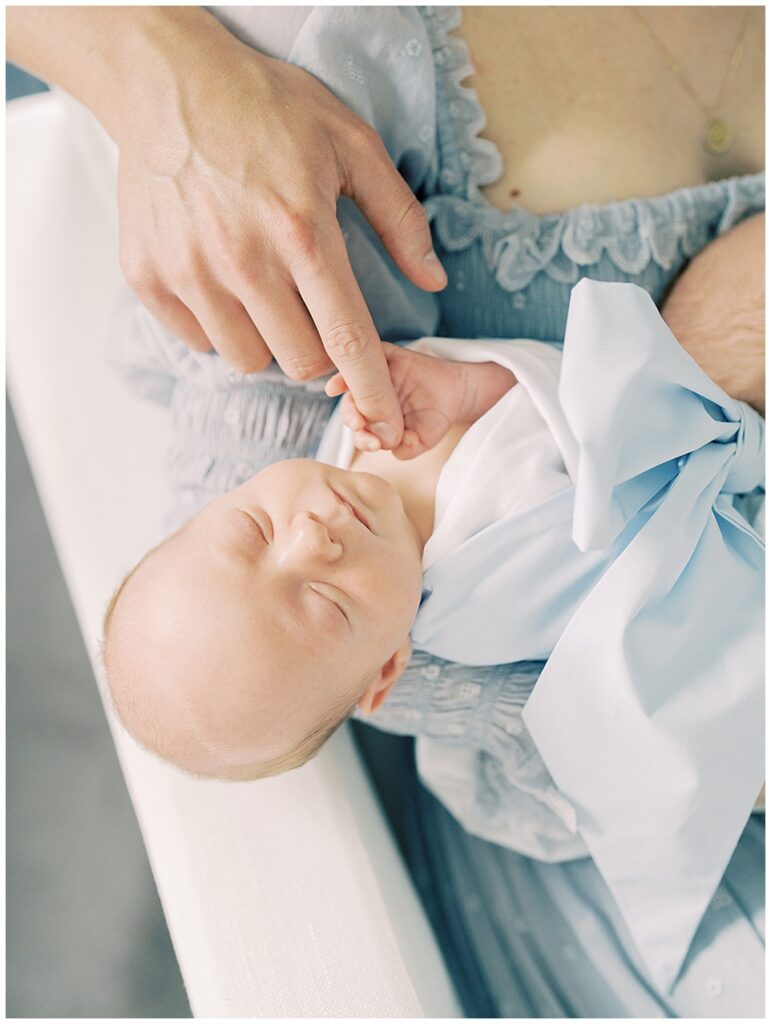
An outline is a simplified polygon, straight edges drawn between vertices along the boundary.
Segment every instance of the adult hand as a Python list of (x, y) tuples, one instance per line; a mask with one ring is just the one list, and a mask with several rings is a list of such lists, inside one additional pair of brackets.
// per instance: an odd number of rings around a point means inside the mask
[(336, 367), (343, 373), (353, 398), (387, 448), (398, 446), (404, 428), (379, 337), (351, 268), (335, 209), (339, 195), (351, 196), (373, 226), (398, 267), (413, 283), (429, 291), (443, 288), (447, 279), (433, 251), (430, 230), (423, 209), (392, 163), (379, 136), (310, 74), (291, 64), (263, 56), (235, 38), (211, 16), (191, 22), (182, 17), (173, 31), (166, 23), (152, 34), (152, 52), (139, 73), (142, 100), (136, 91), (107, 126), (119, 146), (120, 259), (125, 276), (142, 302), (175, 334), (197, 351), (215, 349), (240, 372), (257, 372), (267, 367), (272, 355), (291, 380), (312, 379)]

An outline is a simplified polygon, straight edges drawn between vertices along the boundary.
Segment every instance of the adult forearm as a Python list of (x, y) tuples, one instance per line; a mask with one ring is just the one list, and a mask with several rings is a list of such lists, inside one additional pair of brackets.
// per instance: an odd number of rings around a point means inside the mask
[(202, 7), (82, 6), (60, 7), (21, 6), (6, 8), (7, 57), (45, 81), (60, 85), (90, 109), (113, 138), (117, 138), (123, 118), (131, 116), (136, 97), (173, 82), (175, 57), (184, 53), (186, 47), (200, 47), (202, 40), (212, 32), (220, 34), (227, 31)]

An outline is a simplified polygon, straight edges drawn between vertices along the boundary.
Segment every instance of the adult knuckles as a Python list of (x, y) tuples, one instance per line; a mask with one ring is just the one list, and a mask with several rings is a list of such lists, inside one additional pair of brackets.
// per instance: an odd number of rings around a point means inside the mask
[(367, 355), (371, 349), (371, 342), (370, 333), (366, 325), (354, 320), (347, 320), (331, 326), (325, 331), (323, 336), (325, 349), (336, 366), (354, 363), (359, 361)]
[(326, 361), (314, 356), (310, 358), (299, 354), (280, 359), (280, 363), (284, 372), (293, 381), (305, 381), (315, 379), (329, 370)]
[(278, 196), (274, 196), (265, 200), (261, 206), (261, 213), (271, 235), (274, 249), (282, 249), (288, 253), (290, 258), (311, 261), (317, 257), (320, 249), (320, 231), (318, 214), (316, 210), (297, 204)]
[(214, 218), (206, 233), (207, 245), (207, 258), (217, 271), (224, 272), (230, 278), (238, 282), (248, 283), (253, 281), (258, 267), (264, 263), (269, 251), (259, 219), (249, 224), (237, 220), (231, 224)]
[(282, 231), (284, 242), (293, 258), (308, 262), (313, 262), (318, 258), (320, 251), (320, 233), (317, 223), (308, 215), (300, 213), (295, 213), (285, 218)]
[(260, 264), (254, 248), (235, 244), (220, 250), (220, 257), (227, 271), (238, 281), (253, 283), (256, 271)]
[(403, 235), (418, 235), (426, 233), (428, 226), (428, 222), (424, 209), (415, 196), (410, 193), (403, 205), (398, 216), (398, 232)]
[(157, 300), (161, 298), (163, 291), (162, 281), (153, 263), (141, 255), (136, 255), (122, 252), (118, 255), (122, 272), (128, 284), (137, 295), (143, 298)]
[(387, 152), (381, 136), (375, 128), (366, 121), (360, 119), (348, 127), (349, 137), (355, 146), (371, 156), (381, 156)]
[(250, 374), (264, 371), (272, 361), (272, 356), (270, 352), (254, 353), (256, 352), (238, 352), (229, 355), (226, 361), (238, 372), (244, 374)]
[(169, 280), (179, 292), (188, 294), (197, 292), (205, 286), (207, 279), (205, 268), (199, 257), (195, 254), (188, 250), (182, 250), (167, 260), (166, 269)]

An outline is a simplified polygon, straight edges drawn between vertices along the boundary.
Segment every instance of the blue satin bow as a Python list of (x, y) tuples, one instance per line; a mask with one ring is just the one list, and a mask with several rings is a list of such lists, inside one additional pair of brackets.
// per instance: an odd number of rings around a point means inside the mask
[(620, 908), (653, 979), (662, 989), (673, 986), (697, 927), (725, 869), (763, 782), (764, 772), (763, 639), (764, 545), (732, 506), (729, 494), (751, 491), (764, 480), (764, 421), (751, 407), (730, 398), (707, 377), (672, 337), (646, 292), (624, 284), (575, 288), (572, 295), (558, 397), (579, 447), (572, 537), (580, 550), (608, 548), (633, 517), (644, 522), (580, 606), (555, 648), (522, 715), (554, 780), (575, 807), (580, 831)]
[[(634, 285), (582, 281), (572, 291), (555, 416), (568, 430), (559, 443), (574, 484), (537, 508), (486, 527), (425, 573), (426, 595), (413, 628), (414, 642), (437, 655), (477, 665), (547, 656), (547, 663), (522, 714), (551, 776), (576, 810), (578, 827), (622, 913), (651, 978), (661, 989), (672, 988), (703, 913), (719, 882), (762, 785), (764, 774), (763, 638), (764, 546), (733, 505), (731, 494), (753, 491), (764, 479), (764, 421), (752, 408), (727, 396), (684, 351), (666, 327), (648, 294)], [(550, 399), (546, 393), (539, 398), (547, 412)]]

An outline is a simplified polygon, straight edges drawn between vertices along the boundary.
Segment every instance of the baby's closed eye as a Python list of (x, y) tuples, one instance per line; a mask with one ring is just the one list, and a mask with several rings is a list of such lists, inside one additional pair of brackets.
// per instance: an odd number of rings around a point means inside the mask
[(334, 606), (345, 619), (350, 626), (350, 620), (348, 615), (338, 597), (338, 600), (331, 594), (329, 589), (322, 584), (315, 582), (308, 583), (308, 587), (319, 596), (325, 603)]

